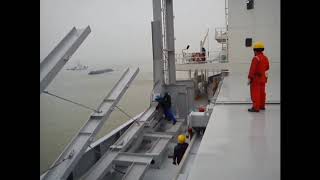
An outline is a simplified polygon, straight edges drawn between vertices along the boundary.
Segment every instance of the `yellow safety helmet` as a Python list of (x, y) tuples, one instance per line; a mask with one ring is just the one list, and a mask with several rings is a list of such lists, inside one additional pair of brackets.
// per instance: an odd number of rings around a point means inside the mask
[(262, 42), (256, 42), (253, 47), (253, 49), (260, 49), (264, 48), (264, 43)]
[(185, 143), (186, 140), (186, 136), (182, 134), (178, 136), (178, 143), (182, 144)]

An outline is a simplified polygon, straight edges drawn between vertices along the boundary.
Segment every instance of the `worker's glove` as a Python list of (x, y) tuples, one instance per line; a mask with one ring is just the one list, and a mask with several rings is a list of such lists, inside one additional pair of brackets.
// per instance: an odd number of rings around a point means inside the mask
[(176, 162), (174, 160), (173, 164), (176, 165)]
[(247, 85), (250, 85), (251, 84), (251, 80), (249, 79), (247, 83)]

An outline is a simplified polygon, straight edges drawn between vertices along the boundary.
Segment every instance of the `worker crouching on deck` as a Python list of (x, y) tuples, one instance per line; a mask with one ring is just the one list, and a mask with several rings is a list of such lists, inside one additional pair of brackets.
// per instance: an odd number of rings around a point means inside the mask
[(166, 118), (172, 121), (174, 126), (176, 123), (176, 119), (173, 114), (171, 110), (171, 96), (166, 92), (164, 96), (164, 97), (157, 96), (156, 101), (158, 101), (161, 106), (163, 109), (165, 115), (165, 119)]
[(250, 68), (248, 77), (249, 81), (248, 84), (250, 84), (251, 99), (253, 103), (253, 104), (252, 108), (248, 109), (249, 112), (258, 112), (261, 110), (265, 110), (266, 90), (266, 86), (268, 75), (269, 65), (269, 61), (267, 57), (263, 54), (264, 48), (264, 44), (261, 42), (256, 42), (253, 48), (255, 57), (252, 60)]
[(184, 142), (186, 141), (186, 136), (182, 134), (178, 136), (178, 144), (174, 147), (173, 164), (176, 165), (178, 164), (179, 165), (187, 148), (188, 148), (188, 143)]

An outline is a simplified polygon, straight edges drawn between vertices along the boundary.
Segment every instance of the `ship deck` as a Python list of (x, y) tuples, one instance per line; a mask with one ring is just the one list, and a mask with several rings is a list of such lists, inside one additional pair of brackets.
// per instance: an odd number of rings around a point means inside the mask
[[(132, 177), (149, 180), (176, 179), (181, 180), (214, 179), (233, 180), (280, 179), (280, 63), (272, 63), (270, 71), (269, 80), (267, 88), (267, 101), (266, 110), (258, 113), (250, 113), (246, 110), (251, 107), (250, 93), (247, 84), (247, 72), (250, 64), (241, 63), (239, 64), (228, 64), (229, 75), (223, 78), (222, 85), (218, 93), (218, 97), (214, 106), (213, 111), (204, 134), (197, 134), (189, 142), (189, 147), (180, 166), (172, 165), (172, 158), (167, 157), (172, 155), (176, 140), (169, 141), (162, 157), (162, 161), (159, 167), (147, 168), (141, 169), (140, 165), (136, 165), (137, 171), (129, 170), (125, 177), (122, 173), (112, 173), (101, 179), (132, 179)], [(194, 103), (196, 108), (207, 103), (207, 99), (201, 98)], [(171, 122), (164, 120), (160, 120), (164, 124), (168, 124), (172, 127)], [(208, 70), (215, 70), (214, 66), (207, 66)], [(141, 172), (141, 178), (136, 172)], [(126, 172), (126, 168), (119, 170)]]
[(246, 110), (251, 107), (249, 88), (246, 84), (249, 64), (238, 64), (230, 65), (230, 72), (229, 76), (225, 77), (215, 106), (211, 117), (208, 124), (190, 171), (179, 179), (197, 180), (198, 179), (207, 180), (211, 179), (220, 180), (275, 180), (280, 179), (280, 63), (271, 63), (267, 91), (268, 104), (266, 106), (266, 110), (258, 113), (250, 113)]

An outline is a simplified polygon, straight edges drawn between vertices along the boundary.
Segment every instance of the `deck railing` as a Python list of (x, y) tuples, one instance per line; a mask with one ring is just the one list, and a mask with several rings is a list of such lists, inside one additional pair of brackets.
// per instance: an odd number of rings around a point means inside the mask
[(226, 40), (227, 38), (227, 32), (225, 27), (218, 27), (220, 28), (215, 28), (215, 39), (218, 40)]
[(207, 63), (218, 63), (225, 62), (227, 61), (226, 57), (226, 53), (223, 53), (226, 51), (210, 51), (205, 54), (199, 53), (188, 53), (176, 54), (175, 56), (176, 64), (190, 64)]

